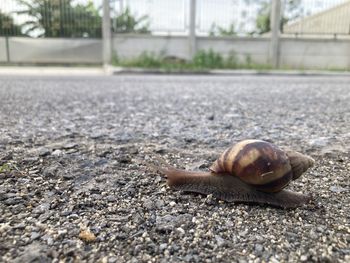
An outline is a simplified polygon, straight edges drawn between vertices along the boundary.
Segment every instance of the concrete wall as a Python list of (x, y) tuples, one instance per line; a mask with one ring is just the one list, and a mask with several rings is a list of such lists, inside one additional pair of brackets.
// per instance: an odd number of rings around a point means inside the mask
[[(102, 41), (98, 39), (36, 39), (15, 37), (11, 37), (9, 40), (10, 61), (14, 63), (102, 63)], [(282, 37), (280, 45), (280, 56), (279, 60), (282, 67), (305, 69), (329, 69), (340, 68), (338, 69), (350, 68), (350, 39), (316, 39), (294, 38)], [(115, 35), (113, 38), (113, 50), (122, 58), (131, 58), (139, 56), (143, 51), (154, 52), (156, 55), (162, 52), (167, 56), (173, 56), (186, 59), (190, 58), (188, 39), (184, 36), (171, 36), (129, 35)], [(197, 37), (197, 49), (212, 49), (227, 56), (232, 50), (243, 63), (248, 55), (253, 62), (261, 64), (268, 64), (269, 38), (265, 37), (259, 38), (248, 38), (228, 37), (222, 38), (214, 37)], [(7, 62), (5, 38), (0, 38), (0, 62)]]
[[(350, 39), (317, 39), (295, 38), (282, 37), (280, 46), (279, 61), (282, 67), (302, 69), (339, 69), (350, 68)], [(189, 58), (188, 39), (185, 37), (172, 37), (133, 35), (115, 35), (113, 39), (113, 48), (120, 58), (131, 58), (140, 55), (143, 51), (154, 52), (157, 54), (162, 51), (169, 56), (175, 56), (187, 59)], [(197, 50), (203, 49), (207, 50), (210, 48), (224, 55), (228, 55), (232, 50), (236, 53), (241, 62), (244, 62), (248, 54), (254, 63), (263, 64), (268, 64), (269, 56), (269, 47), (270, 41), (268, 37), (255, 38), (229, 37), (197, 37)]]
[[(184, 36), (174, 36), (170, 37), (164, 36), (134, 35), (115, 35), (113, 39), (113, 49), (120, 58), (130, 58), (139, 56), (143, 52), (153, 52), (156, 54), (163, 53), (167, 56), (173, 56), (185, 59), (190, 59), (190, 54), (188, 38)], [(257, 63), (262, 63), (266, 64), (268, 61), (269, 38), (245, 38), (213, 37), (197, 37), (197, 50), (203, 49), (207, 50), (211, 48), (216, 51), (222, 53), (224, 56), (229, 54), (231, 51), (235, 51), (238, 58), (244, 61), (248, 55)]]
[(249, 38), (237, 37), (233, 38), (227, 37), (226, 38), (220, 37), (214, 37), (216, 38), (208, 37), (202, 37), (197, 39), (197, 44), (198, 50), (202, 49), (207, 50), (211, 48), (215, 51), (227, 56), (230, 52), (234, 51), (241, 62), (245, 62), (248, 55), (255, 63), (264, 64), (268, 64), (269, 55), (269, 38)]
[(14, 63), (101, 63), (102, 59), (102, 41), (98, 39), (60, 39), (48, 38), (38, 39), (18, 37), (10, 37), (9, 41), (10, 61)]
[(332, 39), (309, 39), (287, 38), (281, 38), (280, 59), (280, 65), (286, 67), (313, 69), (336, 69), (334, 68), (342, 69), (346, 68), (350, 69), (350, 40)]
[(0, 37), (0, 62), (7, 62), (6, 45), (6, 39), (4, 37)]
[(124, 58), (130, 58), (137, 57), (145, 51), (149, 52), (153, 52), (156, 54), (163, 52), (168, 56), (173, 56), (185, 59), (188, 59), (190, 50), (189, 51), (188, 38), (185, 36), (162, 36), (140, 35), (134, 35), (130, 34), (126, 35), (121, 34), (113, 36), (113, 50), (119, 57)]

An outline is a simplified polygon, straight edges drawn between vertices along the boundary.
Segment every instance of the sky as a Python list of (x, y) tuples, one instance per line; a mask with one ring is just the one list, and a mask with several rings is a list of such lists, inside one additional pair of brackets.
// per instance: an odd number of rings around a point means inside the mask
[[(231, 23), (234, 23), (236, 31), (249, 32), (255, 30), (255, 22), (258, 10), (260, 6), (258, 3), (265, 0), (197, 0), (197, 19), (196, 24), (198, 33), (203, 33), (208, 32), (213, 23), (225, 28), (229, 27)], [(188, 26), (189, 0), (113, 0), (112, 4), (112, 8), (117, 12), (123, 7), (129, 6), (133, 14), (139, 17), (145, 14), (149, 16), (151, 31), (167, 33), (174, 32), (187, 32)], [(302, 13), (301, 17), (316, 13), (349, 0), (301, 0), (302, 9), (298, 11)], [(0, 0), (0, 9), (6, 12), (14, 11), (20, 9), (15, 0)], [(15, 16), (15, 21), (22, 22), (27, 18)], [(96, 6), (101, 6), (103, 0), (93, 0)], [(76, 3), (86, 3), (88, 0), (75, 0)]]

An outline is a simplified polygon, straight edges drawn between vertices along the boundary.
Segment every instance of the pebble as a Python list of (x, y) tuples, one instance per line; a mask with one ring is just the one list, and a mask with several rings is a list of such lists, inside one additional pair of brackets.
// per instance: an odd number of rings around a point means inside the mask
[(218, 246), (223, 246), (225, 244), (225, 240), (221, 237), (219, 235), (215, 235), (215, 238)]
[(328, 189), (331, 189), (329, 190), (336, 193), (340, 193), (348, 191), (347, 189), (339, 186), (332, 186)]
[(32, 232), (31, 235), (30, 239), (32, 240), (32, 241), (37, 239), (41, 236), (40, 233), (36, 232)]
[(50, 209), (50, 204), (48, 203), (43, 203), (39, 205), (32, 210), (32, 213), (37, 214), (42, 214)]

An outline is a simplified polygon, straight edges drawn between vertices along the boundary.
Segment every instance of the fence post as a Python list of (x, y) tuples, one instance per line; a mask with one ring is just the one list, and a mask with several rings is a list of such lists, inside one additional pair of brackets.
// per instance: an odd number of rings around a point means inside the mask
[(280, 34), (281, 12), (281, 0), (271, 0), (271, 4), (270, 23), (271, 33), (270, 44), (269, 57), (270, 63), (274, 68), (278, 68), (279, 66), (279, 50), (280, 38)]
[(190, 58), (191, 60), (194, 56), (197, 50), (196, 43), (196, 0), (190, 0), (190, 4), (189, 15), (190, 15), (189, 20), (189, 52)]
[(10, 51), (9, 40), (9, 36), (5, 36), (5, 40), (6, 48), (5, 46), (6, 52), (6, 57), (7, 63), (10, 63), (11, 62), (10, 57)]
[(103, 12), (102, 31), (103, 51), (103, 65), (107, 65), (111, 64), (112, 56), (112, 39), (111, 28), (110, 9), (110, 5), (109, 0), (103, 0)]

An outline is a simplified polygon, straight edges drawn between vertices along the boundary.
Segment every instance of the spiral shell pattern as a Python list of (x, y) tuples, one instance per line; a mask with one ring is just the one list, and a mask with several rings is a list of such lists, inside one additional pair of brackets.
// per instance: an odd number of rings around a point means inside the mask
[(213, 173), (220, 174), (228, 174), (239, 177), (244, 182), (255, 187), (257, 189), (266, 192), (278, 192), (288, 185), (293, 178), (293, 172), (287, 154), (276, 146), (268, 142), (257, 140), (246, 140), (238, 143), (227, 149), (214, 163), (210, 168)]

